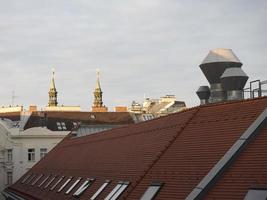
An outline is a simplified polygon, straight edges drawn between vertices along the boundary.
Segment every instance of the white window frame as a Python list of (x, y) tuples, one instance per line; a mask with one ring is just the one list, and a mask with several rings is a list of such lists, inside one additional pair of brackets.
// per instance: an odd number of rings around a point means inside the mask
[(56, 122), (58, 130), (62, 130), (62, 127), (60, 122)]
[(47, 148), (40, 148), (40, 159), (41, 159), (46, 156), (48, 152)]
[(66, 131), (67, 130), (66, 123), (64, 122), (56, 122), (58, 130), (62, 131)]
[(12, 162), (13, 160), (13, 149), (7, 149), (7, 162)]
[[(35, 149), (33, 148), (28, 148), (28, 155), (27, 153), (28, 157), (28, 161), (31, 162), (35, 162)], [(30, 150), (33, 150), (31, 153)]]

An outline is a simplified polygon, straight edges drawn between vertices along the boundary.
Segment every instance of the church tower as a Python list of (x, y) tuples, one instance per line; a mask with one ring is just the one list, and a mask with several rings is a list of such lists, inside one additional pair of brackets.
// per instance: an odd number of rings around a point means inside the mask
[(52, 77), (50, 85), (50, 89), (48, 93), (49, 95), (49, 100), (48, 105), (49, 107), (56, 106), (58, 105), (57, 98), (57, 93), (55, 85), (55, 80), (54, 75), (55, 77), (55, 72), (53, 69), (52, 73)]
[(96, 85), (94, 93), (94, 100), (92, 108), (93, 113), (94, 112), (107, 112), (107, 107), (103, 106), (102, 93), (103, 95), (102, 89), (101, 91), (100, 81), (99, 76), (100, 78), (100, 73), (98, 69), (97, 71), (97, 76)]

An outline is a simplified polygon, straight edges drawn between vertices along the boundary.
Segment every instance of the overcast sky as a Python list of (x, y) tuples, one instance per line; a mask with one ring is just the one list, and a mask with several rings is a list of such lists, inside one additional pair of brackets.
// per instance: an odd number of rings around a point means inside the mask
[(104, 104), (110, 107), (118, 105), (130, 105), (133, 100), (143, 100), (144, 94), (148, 97), (156, 98), (168, 94), (175, 94), (178, 100), (184, 100), (189, 107), (198, 105), (199, 101), (195, 93), (199, 86), (208, 83), (198, 66), (212, 48), (231, 48), (243, 64), (243, 70), (249, 75), (250, 79), (267, 79), (267, 0), (226, 0), (222, 1), (206, 0), (201, 1), (185, 0), (42, 0), (0, 0), (0, 97), (0, 105), (11, 105), (12, 90), (18, 96), (15, 100), (15, 104), (27, 106), (33, 104), (43, 107), (47, 105), (49, 87), (51, 76), (51, 68), (55, 68), (59, 104), (70, 105), (80, 105), (85, 110), (91, 108), (96, 76), (96, 69), (100, 68)]

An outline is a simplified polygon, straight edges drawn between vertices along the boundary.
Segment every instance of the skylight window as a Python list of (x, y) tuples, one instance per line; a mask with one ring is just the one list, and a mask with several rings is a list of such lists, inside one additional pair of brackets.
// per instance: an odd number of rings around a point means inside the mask
[(55, 180), (56, 176), (52, 177), (50, 181), (45, 185), (44, 189), (45, 189)]
[(150, 200), (154, 199), (154, 198), (157, 194), (163, 185), (163, 183), (159, 182), (155, 182), (154, 184), (153, 182), (145, 192), (141, 198), (141, 200)]
[(58, 130), (67, 130), (67, 128), (65, 122), (56, 122)]
[(34, 173), (26, 182), (26, 184), (29, 184), (36, 176)]
[(99, 195), (107, 186), (110, 182), (111, 181), (107, 180), (105, 182), (97, 191), (90, 199), (91, 200), (95, 200)]
[(63, 130), (67, 130), (65, 122), (61, 122), (61, 125)]
[(61, 192), (64, 188), (72, 179), (72, 177), (69, 177), (63, 185), (59, 188), (57, 192)]
[(23, 185), (27, 180), (27, 179), (31, 177), (32, 175), (33, 174), (29, 174), (26, 176), (25, 177), (21, 182)]
[(73, 195), (74, 197), (78, 197), (81, 196), (84, 191), (91, 185), (94, 180), (95, 179), (91, 179), (90, 178), (86, 179), (86, 180), (77, 190)]
[(50, 189), (50, 191), (54, 190), (57, 185), (64, 179), (64, 176), (63, 176), (60, 178), (59, 179)]
[(122, 194), (125, 189), (129, 186), (130, 182), (124, 182), (120, 181), (115, 187), (104, 200), (115, 200)]
[(82, 178), (78, 178), (73, 184), (65, 193), (65, 194), (69, 194), (75, 186), (79, 183)]
[(39, 179), (40, 181), (40, 178), (44, 175), (42, 174), (38, 176), (35, 180), (36, 181), (33, 181), (32, 185), (31, 183), (32, 186), (38, 182)]
[(73, 128), (76, 128), (78, 126), (78, 122), (73, 122)]
[(57, 126), (58, 130), (62, 130), (62, 127), (60, 122), (55, 123), (57, 124)]
[(40, 187), (49, 179), (50, 175), (49, 175), (37, 186)]

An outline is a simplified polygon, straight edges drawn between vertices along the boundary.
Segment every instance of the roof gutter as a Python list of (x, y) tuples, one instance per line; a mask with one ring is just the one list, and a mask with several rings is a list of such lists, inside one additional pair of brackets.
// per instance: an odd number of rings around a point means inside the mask
[(3, 193), (2, 194), (6, 199), (11, 200), (27, 200), (13, 193), (6, 190), (5, 190), (1, 192)]
[(185, 200), (199, 200), (203, 198), (209, 190), (216, 182), (221, 176), (235, 160), (241, 153), (245, 148), (260, 132), (263, 127), (266, 126), (267, 122), (267, 108), (266, 108), (249, 127), (242, 135), (226, 153), (214, 166), (208, 173), (200, 182), (191, 192), (187, 197)]

